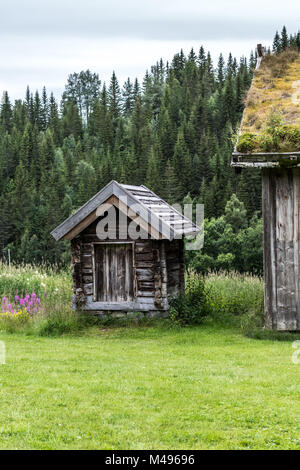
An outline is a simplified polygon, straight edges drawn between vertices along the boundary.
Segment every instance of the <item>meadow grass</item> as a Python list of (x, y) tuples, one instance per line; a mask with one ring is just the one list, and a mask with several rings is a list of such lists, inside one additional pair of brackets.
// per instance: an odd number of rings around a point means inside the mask
[(93, 328), (84, 336), (66, 336), (50, 338), (2, 333), (0, 339), (6, 343), (6, 365), (0, 365), (0, 449), (300, 449), (299, 365), (293, 364), (291, 358), (293, 350), (289, 342), (258, 341), (244, 337), (238, 328), (205, 324), (198, 327), (170, 328), (160, 321), (149, 327)]
[[(73, 312), (71, 307), (72, 295), (72, 279), (69, 270), (60, 270), (56, 267), (43, 265), (38, 267), (28, 265), (8, 267), (4, 264), (0, 264), (0, 297), (6, 296), (12, 302), (15, 295), (23, 296), (27, 293), (35, 292), (41, 299), (41, 311), (26, 319), (7, 316), (3, 317), (0, 314), (0, 331), (6, 331), (12, 333), (20, 333), (29, 335), (56, 336), (69, 333), (85, 334), (89, 328), (96, 325), (113, 326), (124, 326), (133, 324), (140, 325), (152, 324), (148, 320), (136, 318), (132, 319), (116, 319), (100, 320), (92, 316)], [(293, 335), (266, 331), (263, 327), (263, 278), (246, 274), (220, 272), (216, 273), (211, 273), (205, 277), (205, 289), (203, 290), (202, 277), (190, 271), (186, 277), (186, 292), (197, 289), (206, 296), (206, 313), (209, 317), (208, 321), (234, 325), (242, 328), (245, 335), (258, 339), (278, 339), (291, 340), (300, 339), (300, 334)], [(194, 305), (191, 317), (196, 314)], [(204, 317), (200, 317), (202, 323)]]
[(0, 269), (0, 294), (9, 296), (35, 291), (41, 296), (46, 291), (43, 314), (18, 328), (0, 322), (0, 339), (6, 346), (6, 364), (0, 364), (0, 449), (295, 449), (300, 447), (299, 432), (299, 365), (292, 363), (293, 348), (290, 341), (259, 341), (245, 337), (240, 327), (240, 318), (255, 310), (262, 311), (263, 284), (261, 279), (237, 274), (211, 274), (206, 279), (208, 298), (213, 313), (199, 326), (181, 328), (166, 320), (141, 320), (99, 323), (94, 318), (73, 315), (71, 308), (71, 275), (46, 266), (39, 268), (27, 266), (8, 268), (2, 265)]

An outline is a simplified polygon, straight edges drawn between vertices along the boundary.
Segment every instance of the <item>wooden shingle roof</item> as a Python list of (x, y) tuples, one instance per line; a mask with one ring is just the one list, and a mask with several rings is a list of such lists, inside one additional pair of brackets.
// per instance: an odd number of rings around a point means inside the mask
[(195, 235), (200, 232), (200, 228), (190, 220), (150, 190), (145, 185), (137, 186), (121, 184), (115, 181), (112, 181), (102, 189), (72, 215), (63, 222), (50, 233), (57, 241), (64, 238), (71, 239), (78, 234), (88, 225), (97, 219), (97, 209), (108, 200), (113, 197), (122, 202), (125, 201), (127, 207), (130, 211), (138, 214), (138, 216), (154, 229), (154, 233), (158, 233), (160, 238), (171, 240), (177, 238), (182, 238), (183, 235)]

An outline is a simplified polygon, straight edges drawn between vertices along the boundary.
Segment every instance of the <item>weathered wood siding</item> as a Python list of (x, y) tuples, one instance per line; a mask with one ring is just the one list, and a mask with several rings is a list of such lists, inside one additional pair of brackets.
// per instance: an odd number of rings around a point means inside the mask
[(300, 168), (294, 168), (282, 169), (264, 169), (262, 182), (263, 196), (264, 242), (264, 265), (265, 287), (265, 313), (266, 327), (278, 330), (300, 330), (300, 279), (299, 275), (300, 247), (299, 243), (300, 229), (300, 217), (299, 213), (300, 195)]
[(167, 272), (168, 286), (168, 295), (172, 297), (183, 291), (185, 286), (184, 279), (184, 269), (185, 271), (184, 262), (184, 244), (183, 240), (177, 240), (164, 242), (166, 243)]
[(101, 243), (94, 245), (94, 300), (104, 302), (113, 302), (132, 301), (134, 297), (133, 255), (132, 243), (115, 243), (107, 244)]
[[(72, 241), (73, 250), (76, 255), (76, 264), (73, 260), (74, 270), (77, 274), (73, 276), (76, 296), (82, 291), (85, 300), (84, 309), (89, 310), (116, 310), (139, 311), (168, 310), (168, 295), (176, 293), (179, 287), (183, 285), (184, 268), (182, 264), (183, 260), (183, 243), (180, 239), (172, 242), (163, 240), (139, 239), (135, 241), (128, 238), (121, 240), (107, 240), (100, 242), (96, 233), (97, 219)], [(124, 264), (122, 260), (122, 253), (123, 249), (127, 250), (127, 259), (132, 258), (131, 270), (127, 274), (123, 272), (129, 267), (129, 262)], [(117, 237), (122, 228), (117, 225)], [(125, 287), (131, 277), (131, 287)], [(171, 281), (170, 288), (168, 283), (169, 277)], [(129, 296), (124, 292), (130, 292)], [(115, 244), (118, 248), (113, 248)]]

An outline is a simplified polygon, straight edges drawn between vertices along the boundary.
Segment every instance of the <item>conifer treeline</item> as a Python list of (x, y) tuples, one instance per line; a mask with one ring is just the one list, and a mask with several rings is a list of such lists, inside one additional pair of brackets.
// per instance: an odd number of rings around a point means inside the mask
[(0, 114), (0, 248), (11, 247), (13, 260), (61, 262), (68, 259), (68, 244), (54, 242), (48, 233), (112, 179), (129, 184), (145, 184), (171, 203), (181, 202), (188, 193), (195, 202), (205, 203), (205, 217), (217, 217), (223, 214), (226, 203), (234, 192), (245, 205), (249, 220), (256, 210), (260, 210), (260, 176), (254, 171), (244, 171), (238, 177), (230, 167), (232, 148), (232, 132), (236, 132), (242, 113), (244, 96), (251, 82), (255, 59), (252, 53), (249, 62), (243, 57), (238, 61), (230, 54), (227, 62), (221, 54), (215, 69), (210, 55), (201, 47), (198, 54), (192, 49), (186, 57), (182, 51), (174, 56), (170, 64), (160, 61), (147, 72), (142, 83), (127, 80), (121, 90), (115, 72), (108, 87), (101, 83), (98, 76), (88, 71), (70, 75), (60, 104), (44, 89), (41, 97), (38, 92), (32, 94), (28, 87), (25, 99), (11, 104), (8, 93), (4, 92)]
[(287, 30), (285, 26), (284, 25), (280, 34), (276, 31), (273, 42), (272, 50), (276, 53), (280, 53), (288, 48), (298, 49), (296, 50), (300, 51), (300, 30), (299, 32), (294, 34), (288, 35)]

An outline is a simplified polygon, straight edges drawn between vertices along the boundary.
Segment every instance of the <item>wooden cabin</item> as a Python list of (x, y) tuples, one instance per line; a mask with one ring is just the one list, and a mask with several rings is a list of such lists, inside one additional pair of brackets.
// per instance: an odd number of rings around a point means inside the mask
[(184, 235), (197, 235), (199, 229), (195, 224), (144, 186), (125, 185), (112, 181), (76, 212), (51, 232), (52, 236), (57, 240), (65, 239), (70, 240), (74, 283), (73, 308), (79, 310), (101, 315), (110, 313), (116, 317), (133, 312), (143, 312), (149, 315), (167, 315), (169, 308), (169, 298), (184, 290)]
[(279, 55), (264, 56), (262, 47), (258, 47), (258, 66), (247, 98), (238, 141), (232, 160), (232, 166), (238, 168), (259, 168), (262, 174), (262, 203), (264, 234), (265, 327), (280, 331), (300, 331), (300, 209), (300, 54), (293, 51), (287, 51)]

